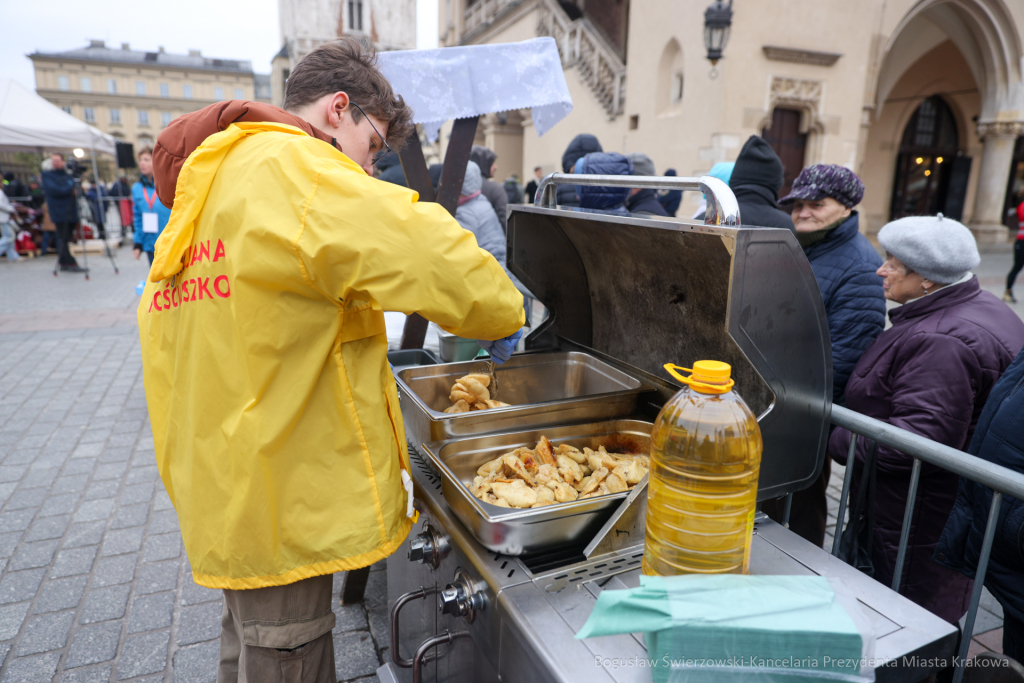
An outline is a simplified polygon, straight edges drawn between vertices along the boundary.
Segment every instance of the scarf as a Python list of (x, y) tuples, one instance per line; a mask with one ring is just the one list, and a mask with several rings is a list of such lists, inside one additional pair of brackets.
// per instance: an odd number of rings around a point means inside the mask
[(809, 232), (796, 232), (795, 235), (801, 247), (805, 250), (816, 244), (826, 238), (829, 233), (844, 223), (850, 217), (847, 216), (842, 218), (830, 225), (820, 230)]

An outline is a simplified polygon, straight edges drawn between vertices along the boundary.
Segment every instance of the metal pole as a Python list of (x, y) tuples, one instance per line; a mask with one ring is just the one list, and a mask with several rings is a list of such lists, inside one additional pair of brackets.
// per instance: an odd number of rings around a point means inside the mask
[[(97, 217), (97, 235), (102, 240), (104, 247), (104, 251), (110, 260), (115, 274), (120, 274), (108, 245), (105, 228), (101, 235), (98, 227), (100, 222), (105, 222), (105, 213), (103, 197), (104, 193), (101, 185), (96, 162), (96, 152), (90, 131), (90, 140), (91, 162), (94, 174), (94, 178), (97, 195), (97, 207), (101, 215)], [(88, 279), (88, 271), (85, 278)], [(86, 252), (83, 248), (83, 254)]]
[(893, 578), (892, 588), (893, 592), (899, 592), (902, 571), (906, 553), (906, 549), (909, 538), (910, 526), (920, 474), (921, 462), (919, 458), (914, 458), (911, 479), (908, 494), (908, 498), (905, 509), (900, 541)]
[(992, 489), (1019, 499), (1024, 499), (1024, 474), (1016, 472), (886, 423), (879, 421), (838, 405), (833, 405), (831, 419), (833, 423), (914, 457)]
[(793, 498), (793, 494), (791, 491), (786, 497), (783, 519), (783, 526), (788, 529)]
[(1001, 504), (1002, 493), (994, 491), (987, 522), (973, 588), (971, 599), (958, 654), (958, 662), (953, 679), (953, 683), (961, 683), (964, 673), (964, 663), (968, 653), (983, 586)]
[(858, 434), (851, 432), (851, 440), (846, 463), (846, 469), (844, 475), (843, 485), (837, 517), (836, 527), (833, 541), (832, 556), (839, 556), (841, 538), (846, 511), (847, 503), (852, 480), (853, 466), (855, 462), (856, 447)]

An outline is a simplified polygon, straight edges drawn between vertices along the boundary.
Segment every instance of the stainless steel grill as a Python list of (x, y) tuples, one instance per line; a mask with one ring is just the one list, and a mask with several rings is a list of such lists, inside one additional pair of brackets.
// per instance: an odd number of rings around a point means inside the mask
[[(530, 354), (585, 353), (645, 385), (629, 412), (614, 418), (652, 422), (665, 401), (679, 389), (661, 370), (662, 363), (715, 359), (731, 363), (738, 390), (759, 416), (764, 443), (758, 499), (774, 498), (805, 487), (820, 475), (831, 408), (831, 354), (827, 325), (813, 273), (791, 232), (741, 227), (729, 188), (714, 179), (602, 178), (552, 176), (538, 195), (553, 196), (551, 181), (703, 189), (710, 201), (705, 224), (619, 217), (547, 207), (513, 207), (508, 222), (509, 266), (550, 310), (550, 318), (527, 338)], [(641, 636), (631, 635), (575, 640), (602, 590), (639, 585), (646, 495), (619, 496), (618, 507), (555, 543), (492, 545), (482, 525), (508, 522), (470, 501), (453, 469), (434, 471), (447, 449), (454, 453), (500, 447), (571, 423), (566, 420), (535, 425), (516, 424), (484, 436), (413, 440), (413, 476), (422, 516), (411, 537), (388, 562), (389, 602), (392, 606), (392, 661), (378, 672), (381, 681), (582, 682), (651, 680), (646, 668), (605, 668), (595, 663), (606, 657), (625, 660), (647, 656)], [(879, 681), (916, 681), (931, 673), (921, 661), (950, 654), (956, 639), (955, 628), (760, 515), (755, 524), (750, 571), (759, 574), (814, 574), (841, 578), (873, 620), (877, 656), (896, 662), (875, 672)], [(486, 545), (522, 554), (514, 555), (489, 550)], [(593, 418), (575, 419), (574, 430)]]

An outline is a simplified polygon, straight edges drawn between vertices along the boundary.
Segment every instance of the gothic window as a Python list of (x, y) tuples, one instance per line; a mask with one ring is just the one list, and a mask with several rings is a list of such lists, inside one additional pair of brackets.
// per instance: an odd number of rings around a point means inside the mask
[(952, 174), (959, 147), (955, 118), (949, 106), (937, 95), (922, 101), (905, 128), (897, 160), (891, 208), (891, 220), (914, 215), (933, 215), (938, 212), (949, 213), (946, 208)]

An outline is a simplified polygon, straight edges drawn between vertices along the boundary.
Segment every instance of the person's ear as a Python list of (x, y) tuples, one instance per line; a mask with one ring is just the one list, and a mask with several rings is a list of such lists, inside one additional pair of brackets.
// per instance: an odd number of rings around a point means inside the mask
[(338, 92), (329, 100), (328, 109), (328, 120), (331, 125), (336, 127), (339, 126), (346, 113), (349, 108), (349, 96), (344, 92)]

